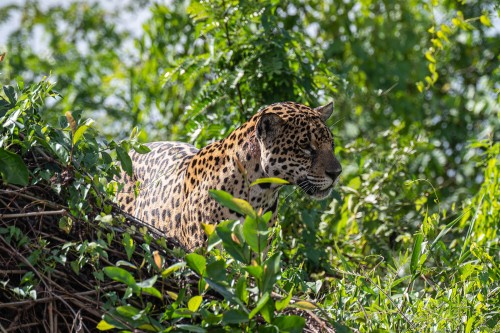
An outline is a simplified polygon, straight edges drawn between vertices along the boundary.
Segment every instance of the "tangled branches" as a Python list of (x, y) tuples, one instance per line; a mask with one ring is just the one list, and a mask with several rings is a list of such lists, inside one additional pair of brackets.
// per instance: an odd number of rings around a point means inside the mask
[[(108, 295), (122, 294), (126, 289), (123, 285), (113, 281), (104, 281), (100, 268), (113, 265), (120, 260), (129, 260), (117, 235), (126, 231), (133, 224), (133, 228), (141, 228), (141, 222), (128, 217), (128, 226), (117, 227), (112, 225), (106, 226), (65, 219), (69, 214), (61, 199), (45, 186), (34, 186), (22, 188), (12, 185), (0, 187), (0, 332), (89, 332), (94, 331), (104, 312), (106, 302), (110, 300)], [(137, 251), (128, 262), (138, 267), (143, 266), (146, 276), (145, 251)], [(168, 263), (177, 260), (154, 242), (150, 242), (150, 251), (159, 250), (166, 255)], [(178, 290), (178, 281), (163, 280), (164, 288)], [(140, 244), (145, 242), (142, 233), (136, 232), (131, 235), (134, 242)], [(102, 240), (102, 234), (106, 231), (115, 236), (106, 245)], [(75, 221), (69, 232), (67, 226), (61, 225), (61, 221)], [(148, 228), (149, 233), (160, 235), (159, 231)]]

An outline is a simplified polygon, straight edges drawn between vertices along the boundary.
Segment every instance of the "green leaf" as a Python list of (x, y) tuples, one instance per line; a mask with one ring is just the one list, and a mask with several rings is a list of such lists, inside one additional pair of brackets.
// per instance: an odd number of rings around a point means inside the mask
[(245, 276), (241, 276), (238, 280), (236, 284), (235, 291), (235, 295), (246, 304), (248, 304), (249, 297), (249, 293), (247, 289), (246, 277)]
[(176, 325), (176, 327), (182, 330), (192, 332), (199, 333), (203, 333), (207, 332), (207, 330), (201, 327), (192, 325), (182, 324), (178, 324), (180, 325)]
[(480, 18), (480, 22), (484, 25), (488, 27), (491, 27), (492, 25), (490, 20), (488, 16), (486, 15), (481, 15)]
[(242, 199), (235, 198), (230, 194), (224, 191), (220, 190), (210, 190), (209, 192), (212, 197), (213, 198), (222, 205), (226, 207), (235, 212), (239, 213), (243, 215), (248, 215), (254, 217), (257, 215), (251, 205), (246, 201)]
[(222, 314), (223, 315), (222, 320), (224, 324), (236, 324), (245, 323), (249, 321), (249, 317), (247, 313), (238, 309), (232, 309)]
[(476, 319), (476, 317), (477, 316), (473, 315), (472, 316), (468, 318), (465, 329), (465, 333), (469, 333), (472, 332), (473, 325)]
[(4, 86), (3, 89), (5, 94), (8, 99), (9, 103), (13, 106), (15, 106), (16, 102), (15, 91), (14, 87), (10, 86)]
[(299, 301), (292, 304), (291, 307), (297, 308), (305, 310), (315, 310), (317, 307), (313, 304), (307, 301)]
[(136, 144), (132, 146), (137, 153), (142, 154), (148, 153), (152, 150), (149, 147), (143, 144)]
[(279, 252), (273, 255), (266, 260), (264, 266), (264, 271), (262, 289), (263, 292), (271, 291), (273, 287), (279, 276), (280, 270), (280, 265), (281, 253)]
[(137, 286), (141, 288), (146, 288), (153, 287), (156, 281), (157, 281), (157, 275), (154, 275), (154, 276), (150, 278), (140, 282), (136, 283)]
[(269, 300), (270, 299), (270, 295), (269, 292), (265, 292), (262, 296), (258, 301), (255, 307), (250, 313), (248, 317), (251, 319), (264, 307)]
[(180, 269), (181, 268), (185, 267), (186, 263), (182, 262), (180, 262), (172, 265), (167, 268), (161, 273), (163, 279), (164, 278), (168, 276), (172, 273)]
[(259, 178), (250, 184), (250, 186), (254, 186), (260, 184), (270, 183), (273, 184), (284, 185), (289, 184), (289, 182), (283, 179), (279, 178)]
[(192, 1), (189, 5), (187, 9), (187, 12), (190, 16), (192, 18), (196, 21), (202, 20), (206, 19), (209, 15), (204, 6), (202, 3), (196, 1)]
[(188, 302), (188, 309), (193, 312), (196, 312), (201, 304), (203, 300), (203, 297), (201, 296), (193, 296)]
[(129, 273), (129, 272), (122, 268), (118, 267), (108, 266), (103, 269), (104, 273), (110, 278), (118, 282), (126, 284), (128, 286), (133, 288), (133, 289), (137, 288), (136, 282), (132, 274)]
[(419, 92), (423, 92), (425, 86), (423, 82), (421, 81), (420, 81), (416, 83), (417, 88)]
[(215, 261), (208, 264), (207, 265), (206, 272), (206, 276), (207, 276), (214, 280), (219, 281), (225, 281), (227, 280), (226, 273), (226, 262), (224, 259), (220, 259)]
[(301, 333), (304, 330), (306, 322), (304, 318), (297, 316), (292, 315), (290, 316), (284, 316), (278, 317), (273, 320), (273, 324), (277, 326), (279, 328), (279, 332), (297, 333)]
[(146, 293), (159, 299), (163, 299), (163, 297), (160, 291), (157, 289), (153, 287), (144, 287), (140, 289), (142, 293), (143, 292)]
[(124, 306), (120, 306), (116, 308), (116, 311), (121, 315), (126, 317), (131, 318), (138, 314), (140, 311), (140, 310), (130, 305), (126, 305)]
[(421, 246), (424, 238), (423, 234), (419, 233), (418, 233), (415, 238), (410, 264), (410, 270), (412, 274), (415, 274), (418, 264), (421, 252)]
[(132, 163), (132, 161), (129, 155), (122, 147), (118, 146), (117, 145), (116, 149), (118, 160), (120, 161), (122, 169), (128, 174), (126, 175), (132, 176), (133, 172)]
[(143, 331), (156, 332), (160, 331), (160, 328), (157, 324), (156, 326), (148, 323), (146, 323), (138, 326), (137, 328)]
[(27, 186), (29, 182), (29, 172), (21, 157), (18, 155), (6, 150), (0, 148), (0, 172), (5, 182), (22, 186)]
[(88, 119), (85, 124), (79, 127), (76, 131), (73, 137), (73, 138), (72, 142), (74, 146), (82, 137), (85, 132), (91, 127), (94, 122), (92, 119)]
[(425, 54), (426, 59), (432, 63), (436, 63), (436, 59), (434, 57), (433, 52), (429, 51), (428, 50)]
[(222, 221), (216, 228), (216, 232), (220, 239), (222, 240), (224, 249), (235, 259), (243, 263), (248, 264), (250, 260), (250, 254), (247, 246), (241, 243), (237, 235), (237, 230), (239, 226), (239, 221)]
[(135, 246), (133, 238), (131, 237), (129, 233), (124, 233), (123, 236), (122, 243), (125, 249), (125, 251), (127, 255), (128, 260), (130, 260), (135, 251), (136, 246)]
[(214, 290), (220, 294), (228, 301), (232, 303), (240, 306), (242, 310), (243, 310), (247, 313), (249, 313), (249, 311), (246, 307), (244, 303), (239, 299), (226, 287), (208, 278), (205, 278), (205, 280), (210, 287)]
[(200, 276), (204, 276), (206, 271), (206, 259), (202, 256), (196, 253), (191, 253), (187, 255), (186, 255), (185, 259), (188, 266), (195, 272)]
[(261, 279), (264, 271), (262, 267), (257, 265), (254, 265), (250, 266), (246, 266), (242, 268), (254, 277), (258, 279)]
[(286, 308), (290, 302), (293, 294), (293, 288), (289, 293), (287, 297), (281, 300), (276, 301), (276, 310), (279, 311), (280, 311)]
[(136, 268), (138, 267), (133, 264), (127, 261), (123, 260), (118, 260), (120, 261), (117, 261), (115, 265), (118, 266), (124, 266), (134, 269), (138, 269)]
[(270, 298), (261, 309), (260, 312), (261, 315), (267, 323), (271, 323), (274, 317), (274, 313), (275, 309), (274, 300), (271, 298)]
[(268, 238), (268, 233), (267, 226), (261, 218), (257, 217), (257, 219), (247, 216), (243, 224), (243, 235), (245, 240), (254, 252), (260, 254), (265, 248), (267, 244)]
[(98, 324), (96, 328), (101, 331), (103, 331), (110, 330), (115, 328), (115, 326), (110, 324), (106, 321), (103, 318)]

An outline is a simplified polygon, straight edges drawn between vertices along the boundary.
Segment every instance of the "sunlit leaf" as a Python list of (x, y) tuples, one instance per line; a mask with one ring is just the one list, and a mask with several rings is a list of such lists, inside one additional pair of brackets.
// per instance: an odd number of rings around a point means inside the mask
[(73, 135), (73, 139), (72, 141), (74, 146), (80, 139), (81, 139), (83, 135), (92, 125), (94, 121), (92, 119), (88, 119), (85, 124), (80, 126), (75, 132)]
[(488, 27), (491, 27), (492, 25), (490, 20), (488, 16), (486, 15), (481, 15), (480, 18), (480, 22), (484, 25)]
[(289, 182), (283, 179), (279, 178), (259, 178), (250, 184), (250, 186), (254, 186), (260, 184), (271, 184), (284, 185), (289, 184)]
[(186, 255), (185, 259), (188, 266), (199, 275), (202, 276), (205, 274), (206, 268), (206, 258), (196, 253), (191, 253), (187, 255)]
[(269, 292), (265, 292), (260, 298), (257, 302), (254, 309), (252, 310), (248, 316), (249, 319), (252, 319), (256, 314), (260, 312), (260, 311), (266, 304), (270, 299), (270, 295)]
[(188, 302), (188, 309), (193, 312), (196, 312), (201, 304), (203, 300), (203, 297), (201, 296), (193, 296)]
[(116, 327), (112, 325), (107, 322), (103, 319), (98, 324), (96, 328), (101, 331), (103, 331), (110, 330), (115, 328)]
[(182, 262), (178, 262), (180, 263), (176, 263), (170, 266), (162, 272), (162, 276), (163, 278), (167, 277), (174, 272), (184, 267), (185, 267), (186, 263)]
[(290, 305), (293, 307), (298, 308), (305, 310), (313, 310), (317, 308), (315, 305), (307, 301), (298, 301)]
[(293, 290), (291, 291), (290, 291), (287, 297), (281, 300), (276, 301), (276, 304), (275, 304), (277, 312), (278, 311), (280, 311), (286, 308), (290, 302), (293, 294)]

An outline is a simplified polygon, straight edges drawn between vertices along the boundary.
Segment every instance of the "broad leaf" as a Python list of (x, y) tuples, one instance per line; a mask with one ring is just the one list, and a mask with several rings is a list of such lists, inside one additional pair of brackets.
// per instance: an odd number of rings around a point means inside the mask
[(180, 269), (181, 268), (185, 267), (186, 263), (182, 262), (178, 262), (180, 263), (176, 263), (170, 266), (161, 273), (162, 277), (164, 278), (168, 276), (172, 273)]
[(255, 308), (251, 311), (249, 315), (249, 319), (252, 319), (266, 304), (269, 300), (270, 299), (270, 295), (269, 292), (265, 292), (262, 296), (258, 301)]
[(276, 253), (270, 257), (265, 261), (264, 268), (263, 282), (262, 287), (262, 291), (266, 292), (271, 291), (274, 285), (278, 278), (280, 271), (280, 263), (281, 253)]
[(4, 149), (0, 148), (0, 171), (1, 175), (5, 182), (22, 186), (27, 186), (29, 181), (29, 173), (27, 168), (20, 156)]
[(259, 254), (263, 252), (267, 244), (268, 238), (268, 232), (266, 223), (261, 218), (257, 217), (257, 219), (247, 216), (243, 224), (243, 229), (242, 229), (245, 241), (246, 241), (253, 251)]
[(94, 120), (90, 119), (88, 119), (85, 124), (79, 127), (76, 131), (73, 136), (73, 139), (72, 142), (74, 146), (82, 137), (85, 132), (91, 127), (94, 122)]
[(130, 287), (136, 288), (137, 287), (136, 282), (132, 274), (122, 268), (109, 266), (103, 269), (104, 273), (109, 277), (114, 280), (118, 282), (123, 283)]
[(287, 297), (281, 300), (276, 301), (276, 310), (279, 311), (280, 311), (286, 308), (290, 302), (293, 294), (293, 288), (289, 293)]
[(274, 319), (273, 324), (277, 326), (278, 327), (280, 332), (296, 333), (300, 333), (303, 332), (306, 323), (304, 318), (297, 316), (292, 315), (290, 316), (286, 316), (278, 317)]
[(194, 253), (189, 253), (191, 254), (186, 255), (185, 259), (188, 266), (200, 276), (204, 276), (206, 269), (206, 259), (202, 256), (198, 254)]
[(192, 312), (196, 312), (201, 304), (203, 300), (203, 297), (201, 296), (193, 296), (188, 302), (188, 309)]
[(132, 165), (132, 161), (129, 155), (122, 147), (118, 146), (117, 145), (116, 149), (118, 160), (120, 161), (122, 169), (128, 174), (126, 175), (132, 176), (133, 170)]
[(210, 190), (209, 193), (217, 202), (233, 211), (245, 216), (248, 215), (254, 217), (257, 215), (251, 205), (246, 201), (242, 199), (235, 198), (230, 194), (224, 191), (220, 190)]
[(231, 309), (223, 314), (223, 316), (222, 320), (224, 324), (237, 324), (244, 323), (249, 321), (249, 317), (248, 314), (243, 311), (236, 309)]
[(105, 320), (103, 318), (98, 324), (96, 328), (101, 331), (104, 331), (114, 329), (115, 327), (116, 326), (112, 325)]
[(210, 287), (214, 290), (220, 294), (228, 301), (236, 305), (238, 305), (247, 313), (249, 313), (249, 311), (246, 307), (244, 303), (234, 295), (232, 291), (227, 288), (227, 287), (212, 280), (208, 278), (205, 278), (205, 280)]

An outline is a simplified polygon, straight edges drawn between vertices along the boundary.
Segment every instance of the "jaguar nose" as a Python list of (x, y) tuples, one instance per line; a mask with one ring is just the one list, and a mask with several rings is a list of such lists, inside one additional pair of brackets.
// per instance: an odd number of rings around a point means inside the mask
[(342, 168), (340, 167), (334, 170), (330, 170), (326, 171), (327, 176), (328, 176), (334, 181), (339, 177), (342, 172)]

